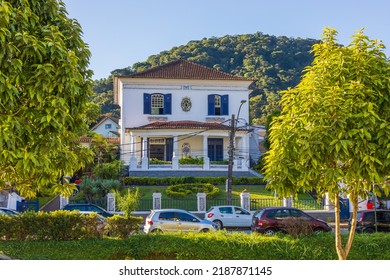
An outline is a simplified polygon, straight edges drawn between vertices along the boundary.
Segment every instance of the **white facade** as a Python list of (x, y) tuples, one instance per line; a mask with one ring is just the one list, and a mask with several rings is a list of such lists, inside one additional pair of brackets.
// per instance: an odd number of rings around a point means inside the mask
[(117, 133), (118, 133), (119, 128), (118, 123), (109, 117), (106, 117), (103, 119), (90, 130), (94, 132), (95, 132), (106, 138), (113, 137), (118, 137)]
[[(149, 78), (128, 76), (126, 77), (114, 77), (114, 92), (121, 109), (121, 117), (119, 121), (122, 159), (131, 170), (144, 170), (160, 168), (178, 170), (189, 168), (199, 168), (203, 170), (208, 170), (212, 168), (227, 168), (226, 164), (213, 165), (214, 161), (226, 161), (228, 157), (230, 128), (230, 121), (233, 113), (236, 117), (239, 112), (239, 119), (236, 123), (235, 138), (234, 142), (235, 148), (235, 161), (234, 170), (248, 171), (249, 163), (249, 132), (243, 129), (249, 121), (249, 86), (252, 82), (244, 79), (238, 80), (179, 79), (171, 78)], [(169, 96), (170, 109), (168, 113), (145, 112), (145, 96), (160, 94), (164, 96)], [(210, 96), (222, 96), (229, 101), (224, 103), (224, 113), (210, 114), (209, 103)], [(179, 164), (179, 159), (188, 156), (205, 159), (203, 166), (185, 166)], [(168, 159), (168, 165), (152, 165), (149, 161), (154, 153), (164, 159)], [(219, 151), (218, 157), (210, 160), (211, 150), (215, 148)], [(221, 124), (222, 126), (213, 126), (213, 124)], [(181, 103), (185, 102), (187, 107)]]

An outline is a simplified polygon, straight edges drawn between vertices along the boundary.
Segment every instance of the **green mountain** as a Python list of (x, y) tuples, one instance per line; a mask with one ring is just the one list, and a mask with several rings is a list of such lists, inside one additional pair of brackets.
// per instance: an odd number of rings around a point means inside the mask
[[(146, 61), (136, 63), (126, 68), (115, 70), (111, 73), (125, 75), (141, 71), (179, 59), (184, 59), (225, 72), (256, 80), (255, 89), (250, 97), (250, 116), (253, 124), (264, 124), (268, 115), (278, 108), (278, 102), (280, 98), (278, 92), (298, 84), (304, 68), (312, 63), (313, 57), (310, 51), (313, 45), (319, 41), (312, 39), (290, 38), (283, 36), (278, 37), (259, 33), (251, 34), (207, 38), (191, 41), (184, 45), (150, 56)], [(112, 113), (117, 116), (119, 108), (112, 104), (112, 77), (96, 81), (94, 90), (96, 94), (93, 98), (95, 103), (101, 104), (103, 114)]]

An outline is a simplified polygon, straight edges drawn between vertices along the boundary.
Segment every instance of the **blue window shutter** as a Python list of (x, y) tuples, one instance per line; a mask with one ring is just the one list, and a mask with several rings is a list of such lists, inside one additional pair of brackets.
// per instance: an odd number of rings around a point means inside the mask
[(221, 96), (221, 107), (222, 107), (221, 109), (222, 113), (220, 114), (225, 115), (229, 115), (229, 95), (225, 95)]
[(172, 114), (172, 94), (165, 94), (164, 97), (164, 114)]
[(214, 115), (215, 113), (215, 95), (208, 95), (208, 115)]
[(151, 114), (151, 94), (145, 93), (144, 94), (144, 114)]

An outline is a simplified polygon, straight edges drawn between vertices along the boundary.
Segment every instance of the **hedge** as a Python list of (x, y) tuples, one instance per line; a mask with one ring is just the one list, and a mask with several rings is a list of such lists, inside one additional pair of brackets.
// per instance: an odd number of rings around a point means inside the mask
[(219, 193), (220, 189), (213, 185), (208, 183), (202, 184), (204, 183), (195, 183), (193, 184), (181, 184), (169, 186), (165, 191), (168, 196), (174, 198), (182, 198), (193, 193), (197, 193), (202, 192), (206, 193), (207, 198), (214, 198)]
[(143, 218), (141, 217), (125, 217), (123, 216), (115, 215), (106, 219), (107, 223), (105, 229), (108, 233), (105, 233), (111, 237), (126, 238), (130, 236), (130, 235), (139, 231), (139, 224), (143, 223)]
[(138, 229), (138, 224), (142, 222), (142, 218), (131, 217), (128, 219), (115, 215), (111, 218), (107, 218), (105, 221), (95, 213), (89, 215), (81, 214), (76, 211), (68, 211), (61, 210), (49, 212), (25, 212), (10, 216), (6, 215), (0, 215), (0, 240), (70, 240), (93, 239), (98, 239), (106, 235), (123, 238), (129, 236), (130, 232)]
[[(203, 183), (203, 184), (207, 183), (215, 185), (225, 185), (227, 178), (223, 176), (221, 177), (164, 177), (160, 178), (148, 177), (130, 177), (124, 177), (124, 184), (128, 186), (134, 185), (151, 186), (165, 186), (181, 184), (196, 183)], [(263, 178), (255, 177), (238, 177), (240, 178), (233, 177), (233, 185), (264, 185), (264, 181)]]

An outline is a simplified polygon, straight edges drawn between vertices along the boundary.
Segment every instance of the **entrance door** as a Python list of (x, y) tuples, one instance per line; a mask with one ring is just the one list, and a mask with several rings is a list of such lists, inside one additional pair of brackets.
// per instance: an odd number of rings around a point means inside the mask
[(211, 162), (212, 161), (222, 161), (223, 159), (223, 139), (221, 138), (209, 138), (208, 141), (208, 156)]
[(160, 160), (165, 160), (164, 156), (165, 146), (166, 145), (156, 144), (150, 144), (149, 151), (149, 156), (150, 158), (154, 158)]

